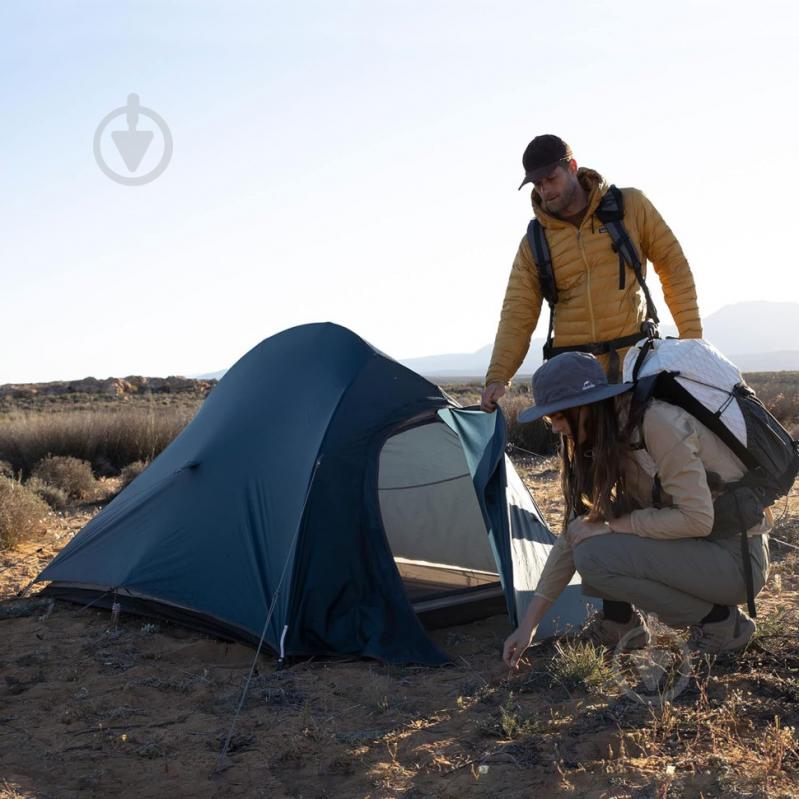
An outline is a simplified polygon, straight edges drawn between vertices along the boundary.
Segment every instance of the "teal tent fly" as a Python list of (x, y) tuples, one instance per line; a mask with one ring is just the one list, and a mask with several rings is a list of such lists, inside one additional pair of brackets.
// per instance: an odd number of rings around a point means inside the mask
[[(524, 611), (554, 538), (506, 455), (504, 416), (461, 408), (437, 386), (388, 357), (345, 328), (327, 322), (298, 326), (266, 339), (239, 360), (213, 390), (189, 425), (130, 486), (99, 512), (39, 575), (49, 596), (172, 619), (226, 638), (257, 644), (261, 639), (281, 657), (321, 654), (360, 655), (394, 663), (442, 664), (449, 659), (427, 635), (424, 623), (459, 623), (479, 613), (507, 612), (512, 624)], [(539, 636), (582, 621), (586, 606), (576, 582), (568, 588), (540, 628)]]

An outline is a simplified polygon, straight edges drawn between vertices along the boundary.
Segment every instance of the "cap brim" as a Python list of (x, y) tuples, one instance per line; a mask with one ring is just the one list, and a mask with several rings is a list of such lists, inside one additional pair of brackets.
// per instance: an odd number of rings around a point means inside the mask
[(613, 397), (630, 390), (634, 387), (634, 383), (621, 383), (597, 387), (559, 401), (543, 405), (533, 405), (517, 415), (517, 421), (524, 423), (535, 421), (545, 416), (568, 409), (601, 401)]
[(521, 190), (527, 184), (536, 182), (550, 175), (558, 165), (562, 163), (564, 159), (561, 159), (550, 164), (537, 168), (526, 173), (525, 177), (517, 190)]

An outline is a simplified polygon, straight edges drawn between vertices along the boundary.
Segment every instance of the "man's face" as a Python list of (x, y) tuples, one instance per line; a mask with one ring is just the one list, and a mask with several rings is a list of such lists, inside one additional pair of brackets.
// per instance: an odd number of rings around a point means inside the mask
[(557, 165), (549, 175), (537, 181), (533, 184), (541, 199), (544, 210), (551, 214), (558, 215), (569, 207), (576, 197), (579, 187), (576, 175), (576, 168), (572, 169), (573, 161), (568, 164)]

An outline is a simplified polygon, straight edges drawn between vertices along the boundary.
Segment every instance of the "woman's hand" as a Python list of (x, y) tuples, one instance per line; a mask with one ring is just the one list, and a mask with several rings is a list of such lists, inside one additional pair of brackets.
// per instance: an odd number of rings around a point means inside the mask
[(534, 594), (523, 617), (516, 630), (506, 639), (503, 649), (503, 659), (509, 668), (517, 668), (520, 660), (524, 653), (530, 645), (536, 630), (539, 624), (552, 604), (552, 600), (538, 594)]
[(567, 540), (570, 545), (573, 549), (588, 538), (612, 532), (608, 524), (604, 522), (589, 522), (582, 518), (578, 517), (571, 521), (568, 526), (566, 534)]
[(535, 630), (530, 630), (522, 624), (505, 640), (503, 651), (503, 660), (508, 667), (512, 669), (517, 668), (520, 661), (524, 653), (530, 646)]

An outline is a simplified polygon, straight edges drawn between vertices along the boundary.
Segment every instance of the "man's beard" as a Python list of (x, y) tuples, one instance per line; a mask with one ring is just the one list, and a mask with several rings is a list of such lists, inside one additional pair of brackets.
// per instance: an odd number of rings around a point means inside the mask
[(545, 203), (545, 210), (553, 214), (558, 215), (570, 205), (574, 199), (577, 191), (577, 186), (571, 183), (559, 196), (555, 204), (551, 206), (549, 203)]

